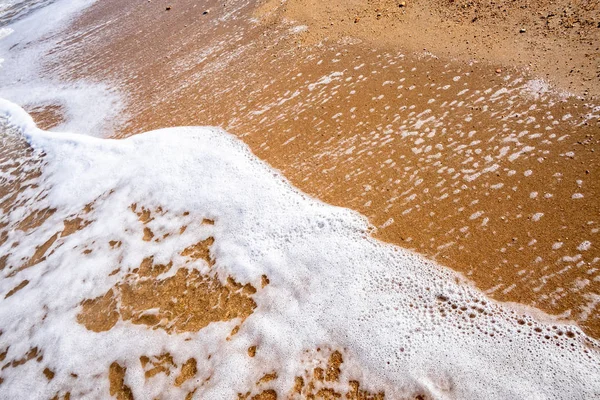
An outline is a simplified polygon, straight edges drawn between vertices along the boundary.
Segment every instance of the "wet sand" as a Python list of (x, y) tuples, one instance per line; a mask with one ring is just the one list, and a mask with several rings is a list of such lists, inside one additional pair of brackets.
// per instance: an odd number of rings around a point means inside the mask
[[(136, 269), (124, 264), (111, 264), (111, 276), (118, 274), (121, 269), (130, 272), (105, 294), (82, 302), (77, 321), (89, 331), (99, 333), (111, 330), (121, 320), (144, 326), (151, 330), (163, 330), (170, 334), (196, 333), (214, 322), (239, 321), (225, 340), (230, 342), (246, 319), (258, 307), (252, 296), (270, 284), (268, 277), (263, 274), (259, 285), (241, 284), (229, 276), (223, 284), (215, 271), (207, 274), (197, 269), (197, 260), (212, 268), (216, 263), (213, 247), (216, 239), (210, 237), (183, 249), (180, 254), (187, 261), (179, 266), (175, 275), (165, 278), (160, 276), (173, 267), (173, 260), (167, 264), (156, 263), (152, 257), (146, 257)], [(61, 215), (65, 210), (45, 209), (31, 211), (37, 201), (47, 195), (43, 190), (33, 197), (25, 195), (37, 190), (46, 160), (44, 154), (35, 154), (22, 137), (3, 131), (1, 136), (0, 167), (11, 179), (3, 175), (0, 207), (5, 216), (0, 227), (2, 244), (9, 240), (9, 231), (18, 230), (34, 237), (40, 244), (30, 258), (22, 259), (22, 264), (8, 263), (9, 253), (0, 258), (0, 269), (8, 279), (17, 276), (25, 270), (39, 268), (41, 264), (67, 243), (65, 239), (98, 222), (93, 215), (94, 208), (102, 206), (111, 193), (107, 193), (64, 220), (64, 226), (46, 240), (39, 228), (57, 212)], [(304, 351), (302, 359), (290, 361), (303, 367), (304, 372), (295, 378), (293, 386), (287, 388), (288, 398), (335, 399), (344, 394), (347, 399), (384, 399), (384, 392), (371, 392), (363, 387), (359, 381), (342, 374), (347, 367), (343, 360), (347, 349), (319, 348)], [(209, 363), (211, 356), (205, 361), (194, 354), (184, 362), (177, 361), (170, 352), (156, 353), (149, 352), (139, 358), (145, 381), (150, 385), (161, 379), (172, 379), (173, 387), (188, 390), (185, 399), (191, 399), (197, 391), (201, 393), (211, 380), (212, 374), (198, 384), (198, 375), (202, 373), (199, 363)], [(161, 208), (152, 209), (132, 204), (129, 210), (144, 228), (142, 241), (158, 243), (183, 235), (189, 225), (200, 224), (209, 228), (215, 226), (215, 221), (199, 217), (197, 212), (184, 212), (179, 216)], [(27, 364), (37, 364), (42, 370), (48, 385), (56, 384), (57, 369), (65, 367), (48, 355), (45, 347), (23, 347), (23, 343), (14, 342), (0, 349), (1, 370), (18, 370)], [(278, 365), (261, 364), (254, 367), (259, 371), (265, 371), (261, 378), (238, 395), (238, 399), (270, 400), (277, 399), (277, 392), (271, 388), (278, 379)], [(136, 367), (116, 359), (106, 371), (108, 393), (119, 399), (134, 399), (133, 392), (128, 382), (128, 368)], [(98, 397), (97, 391), (82, 392), (79, 383), (85, 377), (76, 369), (71, 372), (68, 382), (57, 382), (60, 388), (52, 398), (68, 400), (72, 397)], [(265, 351), (258, 343), (249, 347), (243, 357), (261, 359), (261, 353)], [(70, 250), (88, 256), (94, 253), (94, 243), (87, 242)], [(31, 283), (23, 279), (19, 284), (6, 293), (4, 300), (16, 296)], [(127, 251), (119, 240), (108, 240), (105, 244), (114, 252), (122, 254), (120, 260)], [(165, 222), (175, 220), (185, 224), (172, 231), (165, 230)], [(411, 399), (426, 399), (424, 395), (417, 393)], [(0, 385), (7, 384), (0, 375)], [(19, 353), (19, 347), (27, 349), (24, 353)], [(350, 370), (357, 370), (351, 363)], [(20, 243), (13, 243), (13, 249)]]
[(468, 62), (483, 62), (493, 69), (512, 67), (526, 74), (531, 74), (549, 81), (561, 89), (586, 97), (600, 95), (600, 56), (598, 23), (600, 19), (600, 7), (597, 2), (560, 0), (502, 1), (430, 0), (397, 1), (381, 0), (362, 1), (358, 0), (323, 2), (312, 0), (301, 0), (286, 2), (279, 7), (279, 2), (272, 0), (263, 5), (261, 13), (267, 23), (285, 19), (298, 21), (311, 27), (303, 39), (307, 43), (316, 43), (324, 39), (335, 40), (348, 36), (361, 39), (371, 47), (412, 52), (430, 52), (440, 57)]
[[(283, 172), (296, 187), (327, 202), (357, 210), (371, 219), (376, 237), (422, 253), (458, 271), (495, 299), (525, 304), (579, 323), (593, 337), (600, 335), (599, 303), (598, 196), (598, 112), (594, 109), (597, 80), (589, 79), (591, 70), (582, 71), (577, 87), (564, 84), (564, 67), (552, 71), (551, 80), (560, 84), (554, 88), (537, 78), (552, 65), (550, 54), (567, 64), (569, 53), (524, 51), (518, 59), (501, 58), (525, 43), (500, 41), (490, 48), (483, 39), (469, 54), (450, 36), (436, 40), (447, 25), (435, 25), (435, 30), (406, 40), (402, 30), (418, 31), (436, 18), (416, 19), (428, 10), (418, 3), (392, 9), (388, 2), (374, 3), (359, 12), (351, 4), (291, 2), (278, 9), (270, 1), (257, 8), (244, 2), (210, 3), (179, 2), (168, 9), (160, 2), (125, 5), (109, 1), (94, 6), (80, 18), (58, 52), (60, 63), (46, 66), (48, 73), (69, 77), (111, 81), (127, 94), (129, 119), (118, 137), (167, 126), (218, 125), (240, 136), (258, 155)], [(576, 40), (550, 30), (542, 37), (561, 48)], [(493, 24), (488, 22), (485, 29), (503, 29), (527, 9)], [(542, 56), (530, 72), (524, 71), (520, 62)], [(567, 96), (562, 90), (576, 88), (584, 97)], [(461, 21), (448, 23), (466, 30), (476, 29)], [(586, 41), (568, 48), (581, 55)], [(428, 39), (439, 45), (423, 48)], [(358, 21), (347, 19), (358, 12)], [(505, 45), (505, 52), (494, 50)]]
[[(259, 157), (278, 169), (299, 189), (326, 202), (356, 210), (369, 218), (376, 238), (411, 249), (457, 271), (496, 300), (519, 303), (577, 322), (591, 337), (600, 338), (600, 249), (597, 243), (600, 229), (600, 167), (597, 154), (600, 150), (598, 51), (598, 6), (592, 2), (499, 2), (497, 10), (482, 2), (409, 2), (377, 1), (323, 2), (304, 0), (281, 2), (146, 2), (125, 4), (115, 0), (97, 3), (77, 19), (53, 54), (58, 58), (44, 66), (47, 76), (108, 82), (127, 95), (127, 119), (115, 137), (124, 137), (167, 126), (217, 125), (241, 137)], [(204, 276), (180, 274), (159, 283), (159, 297), (151, 279), (163, 266), (149, 262), (104, 296), (84, 302), (80, 322), (94, 332), (108, 329), (120, 319), (155, 327), (156, 320), (142, 318), (143, 311), (157, 307), (172, 312), (164, 301), (188, 285), (199, 285), (198, 293), (179, 299), (189, 307), (176, 316), (198, 317), (187, 326), (158, 326), (168, 331), (198, 330), (210, 322), (248, 316), (253, 310), (252, 290), (234, 281), (225, 286)], [(298, 393), (317, 395), (314, 382), (330, 382), (326, 371), (340, 369), (342, 353), (321, 349), (307, 356), (307, 370)], [(196, 360), (177, 366), (166, 354), (150, 355), (141, 362), (150, 375), (169, 370), (182, 382), (194, 371)], [(43, 128), (55, 126), (62, 120), (60, 105), (31, 104), (27, 107)], [(127, 399), (126, 368), (116, 363), (109, 370), (111, 393)], [(192, 298), (220, 302), (217, 292), (233, 303), (208, 316), (195, 311), (206, 306), (193, 303)], [(260, 387), (276, 377), (268, 375), (241, 398), (273, 398), (271, 392)], [(358, 382), (341, 382), (357, 398), (377, 398), (378, 394), (362, 392)], [(27, 217), (22, 229), (35, 229), (53, 210)], [(1, 188), (0, 194), (20, 191), (30, 178), (23, 176)], [(20, 206), (14, 197), (2, 203), (5, 213)], [(48, 248), (42, 247), (32, 263), (41, 260)], [(210, 263), (208, 250), (195, 255)], [(13, 143), (16, 152), (25, 154), (30, 150)], [(13, 153), (3, 152), (3, 169)], [(118, 307), (113, 300), (117, 295), (127, 300)]]

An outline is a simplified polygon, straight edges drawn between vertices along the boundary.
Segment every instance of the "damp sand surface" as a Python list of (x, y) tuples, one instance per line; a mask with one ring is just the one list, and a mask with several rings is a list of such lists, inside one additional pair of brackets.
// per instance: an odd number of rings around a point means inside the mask
[[(392, 8), (393, 2), (370, 2), (365, 6), (333, 2), (326, 5), (298, 1), (278, 7), (276, 3), (179, 3), (167, 11), (162, 3), (128, 5), (105, 2), (92, 7), (78, 19), (47, 71), (77, 78), (93, 76), (111, 81), (128, 94), (128, 119), (119, 137), (162, 127), (203, 124), (223, 127), (248, 143), (256, 154), (284, 173), (300, 189), (327, 202), (357, 210), (368, 217), (376, 229), (376, 237), (422, 253), (458, 271), (497, 300), (526, 304), (580, 323), (589, 334), (599, 336), (598, 217), (598, 114), (592, 70), (587, 68), (584, 91), (561, 83), (562, 68), (553, 71), (548, 83), (542, 70), (552, 63), (537, 61), (538, 69), (524, 70), (520, 62), (539, 53), (525, 50), (519, 60), (502, 58), (497, 45), (511, 50), (532, 40), (557, 40), (554, 49), (566, 46), (577, 54), (597, 32), (587, 23), (571, 27), (543, 1), (522, 8), (506, 5), (500, 16), (481, 5), (476, 12), (468, 7), (448, 18), (457, 5), (443, 7), (423, 20), (415, 17), (430, 10), (419, 2)], [(441, 37), (447, 26), (440, 22), (426, 34), (407, 38), (406, 28), (417, 32), (420, 24), (439, 20), (470, 32), (485, 22), (485, 29), (506, 29), (526, 13), (538, 15), (552, 12), (564, 21), (552, 28), (542, 24), (522, 35), (494, 34), (496, 45), (466, 56), (454, 37), (436, 41), (440, 47), (421, 47), (419, 40)], [(586, 18), (594, 18), (594, 5), (580, 5), (573, 13), (580, 15), (591, 6)], [(485, 14), (472, 23), (462, 19), (469, 12)], [(562, 33), (582, 30), (586, 32), (568, 37)], [(565, 52), (544, 51), (540, 57)], [(564, 92), (571, 89), (583, 97), (574, 96)]]
[[(597, 201), (598, 107), (586, 37), (596, 38), (588, 22), (567, 26), (565, 13), (558, 14), (561, 22), (552, 28), (535, 27), (491, 44), (485, 39), (466, 42), (468, 53), (459, 44), (468, 33), (477, 36), (478, 28), (505, 35), (516, 18), (530, 12), (507, 7), (501, 18), (480, 5), (459, 8), (460, 12), (434, 14), (417, 2), (400, 7), (391, 1), (364, 4), (288, 2), (283, 7), (270, 3), (179, 3), (168, 7), (159, 2), (124, 5), (109, 1), (95, 4), (77, 19), (44, 63), (44, 73), (68, 80), (89, 79), (108, 82), (126, 94), (127, 120), (114, 136), (124, 137), (167, 126), (220, 125), (246, 142), (254, 154), (281, 171), (298, 189), (336, 206), (351, 207), (370, 219), (370, 232), (377, 238), (411, 249), (461, 273), (463, 277), (495, 299), (533, 307), (578, 323), (590, 337), (599, 337), (597, 265), (600, 259), (596, 242), (600, 207)], [(106, 274), (111, 284), (81, 297), (80, 325), (93, 332), (111, 332), (120, 323), (172, 333), (203, 331), (214, 322), (229, 323), (218, 336), (225, 344), (245, 328), (243, 322), (255, 312), (254, 292), (266, 287), (267, 274), (231, 278), (226, 270), (219, 274), (189, 272), (186, 262), (145, 258), (124, 264), (121, 260)], [(274, 357), (261, 378), (254, 369), (237, 393), (242, 398), (273, 398), (284, 389), (302, 396), (378, 396), (385, 387), (388, 393), (402, 393), (405, 397), (436, 396), (436, 390), (454, 386), (436, 375), (433, 383), (395, 385), (403, 390), (390, 392), (390, 381), (365, 388), (356, 370), (373, 371), (374, 361), (363, 365), (354, 348), (330, 339), (323, 355), (319, 354), (325, 341), (314, 343), (306, 356), (293, 355), (303, 363), (323, 363), (322, 370), (309, 366), (294, 376), (281, 372)], [(110, 395), (130, 397), (142, 370), (146, 380), (157, 376), (167, 382), (162, 387), (192, 396), (207, 392), (197, 385), (200, 375), (209, 382), (213, 372), (203, 373), (195, 360), (178, 350), (165, 352), (154, 345), (155, 352), (114, 361), (106, 370)], [(20, 271), (43, 267), (58, 246), (63, 246), (71, 232), (86, 228), (91, 222), (85, 217), (87, 207), (65, 216), (59, 231), (39, 230), (49, 218), (58, 218), (49, 206), (16, 215), (24, 232), (36, 232), (40, 241), (22, 262), (9, 264), (10, 285), (5, 298), (17, 298), (35, 287)], [(127, 204), (125, 211), (140, 222), (140, 239), (143, 243), (160, 243), (185, 233), (192, 220), (210, 230), (210, 215), (192, 215), (161, 208), (161, 205)], [(24, 104), (42, 127), (60, 126), (69, 115), (64, 104)], [(576, 337), (579, 331), (562, 328), (560, 324), (534, 328), (530, 320), (517, 314), (515, 326), (528, 326), (542, 341)], [(323, 372), (327, 358), (339, 350), (350, 362), (350, 373), (329, 388)], [(435, 300), (442, 315), (459, 310), (468, 320), (491, 311), (473, 303), (464, 310), (442, 292)], [(8, 353), (10, 365), (17, 367), (35, 359), (42, 361), (34, 344), (22, 351)], [(550, 48), (567, 47), (565, 52), (535, 50), (545, 36), (577, 31)], [(577, 72), (564, 73), (572, 51), (587, 62)], [(22, 209), (28, 197), (10, 198), (2, 203), (12, 211)], [(33, 183), (21, 173), (29, 162), (15, 168), (16, 182), (10, 185)], [(196, 262), (210, 267), (212, 250), (197, 253)], [(173, 250), (181, 257), (194, 242), (202, 248), (207, 236)], [(170, 230), (157, 232), (155, 225), (161, 217), (173, 222)], [(106, 245), (120, 254), (123, 241), (112, 237)], [(65, 395), (69, 388), (88, 389), (74, 382), (55, 393)], [(251, 359), (257, 350), (251, 341), (244, 349)], [(412, 33), (428, 23), (426, 36)], [(56, 367), (43, 375), (52, 383)], [(548, 4), (529, 5), (544, 13)], [(82, 247), (84, 257), (99, 249)], [(15, 145), (24, 152), (32, 151), (23, 142)], [(585, 17), (593, 20), (593, 3)], [(210, 315), (195, 311), (210, 307)], [(523, 46), (518, 58), (513, 50)]]
[(8, 122), (3, 138), (13, 157), (1, 166), (17, 176), (5, 178), (18, 194), (3, 215), (3, 265), (1, 321), (2, 387), (8, 398), (18, 397), (27, 388), (35, 387), (34, 398), (145, 398), (157, 396), (199, 398), (372, 398), (424, 399), (451, 396), (463, 398), (502, 398), (522, 396), (592, 397), (599, 392), (598, 343), (576, 326), (529, 310), (495, 302), (465, 283), (459, 275), (418, 255), (370, 237), (370, 226), (360, 214), (323, 203), (293, 188), (282, 175), (258, 159), (239, 139), (215, 128), (173, 128), (145, 133), (118, 141), (38, 130), (24, 111), (3, 101), (0, 105)]

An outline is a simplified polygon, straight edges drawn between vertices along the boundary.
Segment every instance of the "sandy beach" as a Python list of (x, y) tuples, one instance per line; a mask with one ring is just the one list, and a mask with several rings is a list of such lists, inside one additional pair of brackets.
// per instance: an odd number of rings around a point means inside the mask
[[(358, 212), (369, 220), (363, 235), (411, 251), (423, 266), (433, 263), (448, 272), (447, 281), (483, 296), (464, 309), (447, 294), (432, 294), (436, 312), (452, 315), (454, 309), (468, 321), (477, 317), (495, 319), (487, 307), (500, 307), (521, 335), (520, 325), (540, 334), (540, 344), (577, 336), (591, 361), (595, 360), (600, 332), (600, 275), (599, 271), (600, 193), (600, 5), (592, 1), (357, 1), (176, 1), (123, 2), (110, 0), (91, 4), (69, 22), (68, 27), (42, 39), (55, 42), (39, 60), (41, 76), (68, 82), (92, 82), (120, 95), (123, 109), (100, 134), (122, 139), (169, 127), (215, 126), (237, 136), (254, 154), (311, 199)], [(170, 209), (159, 203), (143, 204), (143, 197), (115, 207), (130, 216), (122, 224), (146, 246), (177, 240), (159, 250), (173, 257), (137, 253), (124, 237), (105, 237), (117, 265), (107, 267), (107, 289), (78, 302), (76, 323), (91, 332), (115, 332), (126, 323), (174, 336), (212, 331), (216, 322), (237, 321), (220, 340), (229, 343), (241, 340), (245, 358), (253, 359), (262, 346), (251, 343), (250, 320), (264, 309), (259, 296), (284, 285), (274, 270), (245, 272), (237, 276), (220, 263), (236, 259), (219, 242), (220, 220), (200, 209)], [(40, 163), (24, 140), (5, 138), (0, 160), (4, 174), (0, 192), (5, 219), (0, 222), (3, 249), (21, 249), (23, 239), (10, 233), (19, 229), (37, 241), (30, 256), (16, 260), (12, 253), (0, 254), (2, 277), (19, 283), (6, 286), (5, 300), (26, 288), (31, 279), (18, 278), (23, 271), (40, 268), (71, 241), (95, 227), (121, 185), (73, 211), (54, 206), (45, 189), (33, 198), (28, 192), (44, 186)], [(296, 377), (282, 364), (252, 370), (261, 377), (245, 391), (237, 390), (239, 398), (265, 399), (288, 398), (444, 398), (461, 393), (458, 385), (436, 378), (433, 386), (405, 382), (393, 393), (397, 383), (359, 356), (370, 348), (318, 342), (292, 363), (305, 371)], [(116, 359), (107, 370), (110, 396), (138, 399), (130, 370), (141, 370), (147, 381), (159, 375), (177, 395), (205, 399), (213, 372), (204, 374), (199, 357), (183, 358), (162, 352), (143, 355), (135, 366)], [(20, 104), (43, 130), (61, 130), (76, 114), (55, 98), (32, 97)], [(37, 350), (9, 356), (9, 345), (0, 359), (14, 368), (38, 357)], [(385, 290), (376, 291), (384, 307), (394, 307)], [(64, 225), (59, 230), (41, 229), (55, 219)], [(418, 307), (410, 301), (397, 300), (405, 307)], [(97, 253), (92, 243), (84, 255)], [(179, 169), (180, 160), (165, 163)], [(68, 383), (58, 393), (66, 397)], [(82, 389), (80, 397), (95, 397)], [(600, 380), (592, 371), (591, 383)], [(286, 241), (301, 240), (290, 234)]]
[[(393, 2), (375, 2), (363, 10), (344, 2), (327, 6), (292, 2), (277, 9), (278, 1), (252, 6), (177, 4), (167, 11), (162, 3), (137, 5), (127, 10), (120, 4), (104, 2), (77, 19), (77, 32), (87, 32), (92, 23), (111, 21), (112, 26), (94, 34), (92, 44), (74, 33), (77, 48), (61, 48), (60, 69), (83, 70), (123, 86), (130, 96), (127, 121), (120, 137), (163, 127), (203, 124), (221, 126), (241, 137), (259, 157), (269, 162), (302, 190), (329, 203), (354, 209), (369, 217), (377, 237), (427, 255), (456, 270), (498, 300), (522, 303), (580, 322), (588, 332), (598, 335), (598, 281), (593, 270), (599, 254), (592, 238), (597, 234), (600, 203), (594, 200), (598, 195), (598, 118), (594, 115), (593, 101), (563, 94), (574, 87), (564, 82), (564, 69), (553, 70), (550, 84), (543, 81), (547, 60), (528, 72), (523, 70), (522, 61), (536, 59), (524, 52), (520, 60), (490, 57), (503, 51), (475, 51), (476, 58), (458, 46), (458, 38), (440, 42), (453, 52), (428, 45), (430, 38), (439, 37), (445, 26), (410, 16), (427, 12), (417, 4), (392, 8)], [(575, 94), (597, 94), (597, 80), (591, 63)], [(504, 19), (486, 22), (486, 29), (503, 29), (522, 17), (524, 10)], [(437, 31), (406, 40), (408, 31), (421, 32), (424, 27), (436, 24)], [(552, 31), (537, 34), (540, 43), (548, 37), (564, 40), (563, 35)], [(530, 39), (511, 42), (510, 53)], [(586, 241), (593, 242), (587, 251), (577, 250)], [(545, 10), (542, 2), (527, 14)], [(469, 31), (470, 24), (451, 22)], [(230, 12), (236, 17), (219, 22)], [(589, 41), (599, 36), (592, 30)], [(148, 33), (131, 34), (141, 28)]]

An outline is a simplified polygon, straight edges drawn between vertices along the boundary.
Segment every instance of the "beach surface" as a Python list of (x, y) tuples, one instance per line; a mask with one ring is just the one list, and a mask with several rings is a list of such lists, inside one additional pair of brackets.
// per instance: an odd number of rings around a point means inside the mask
[[(72, 2), (68, 19), (60, 1), (5, 15), (1, 87), (3, 132), (0, 238), (3, 304), (0, 386), (16, 397), (32, 379), (40, 399), (56, 396), (139, 398), (162, 395), (195, 398), (532, 398), (536, 396), (567, 398), (599, 395), (600, 281), (599, 263), (600, 193), (600, 5), (591, 1), (292, 1), (80, 2)], [(29, 34), (42, 13), (57, 26)], [(66, 132), (121, 139), (117, 141), (56, 133)], [(217, 128), (162, 128), (212, 125)]]

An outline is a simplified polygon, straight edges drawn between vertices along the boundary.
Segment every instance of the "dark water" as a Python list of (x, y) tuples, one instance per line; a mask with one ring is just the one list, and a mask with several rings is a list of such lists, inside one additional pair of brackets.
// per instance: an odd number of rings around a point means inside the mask
[(55, 0), (7, 0), (3, 1), (0, 1), (0, 27), (6, 26), (18, 20), (43, 7), (53, 3)]

